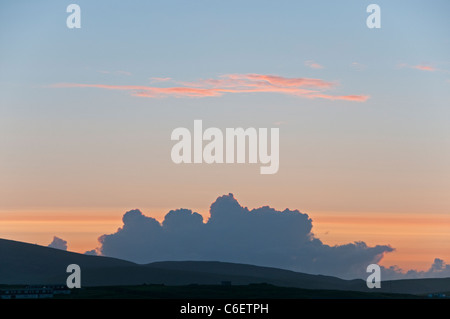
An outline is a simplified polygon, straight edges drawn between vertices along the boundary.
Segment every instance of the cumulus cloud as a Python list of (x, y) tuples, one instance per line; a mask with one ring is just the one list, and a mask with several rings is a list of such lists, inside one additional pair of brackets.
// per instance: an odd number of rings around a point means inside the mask
[(450, 277), (450, 265), (446, 264), (444, 260), (437, 258), (435, 258), (429, 269), (425, 271), (409, 270), (405, 271), (400, 268), (396, 266), (386, 267), (382, 267), (382, 277), (384, 280), (397, 279), (408, 279), (431, 278), (439, 278)]
[(86, 84), (82, 83), (57, 83), (49, 86), (55, 88), (96, 88), (110, 90), (116, 90), (127, 91), (133, 96), (152, 98), (177, 97), (179, 98), (184, 97), (199, 98), (204, 97), (218, 97), (225, 94), (250, 93), (274, 93), (297, 96), (310, 99), (315, 99), (342, 100), (364, 102), (370, 97), (367, 95), (331, 95), (324, 92), (337, 86), (337, 83), (313, 78), (289, 78), (275, 75), (253, 74), (226, 74), (214, 79), (205, 79), (192, 82), (179, 82), (175, 81), (170, 78), (152, 78), (153, 83), (175, 82), (176, 86), (161, 87), (155, 86), (133, 85)]
[(53, 240), (48, 246), (49, 247), (63, 250), (67, 250), (67, 241), (64, 240), (54, 235)]
[(368, 264), (377, 263), (383, 258), (384, 254), (394, 250), (388, 245), (367, 246), (364, 242), (356, 242), (343, 245), (330, 246), (325, 244), (312, 233), (312, 220), (308, 215), (296, 210), (279, 211), (267, 206), (251, 209), (241, 206), (231, 193), (220, 197), (210, 206), (210, 218), (205, 222), (202, 216), (188, 209), (171, 210), (165, 217), (162, 223), (151, 217), (146, 216), (137, 209), (129, 211), (123, 216), (123, 226), (114, 233), (102, 235), (99, 239), (100, 245), (98, 250), (102, 255), (120, 258), (140, 263), (169, 260), (210, 260), (243, 263), (283, 268), (307, 273), (332, 275), (346, 278), (367, 277), (366, 268)]

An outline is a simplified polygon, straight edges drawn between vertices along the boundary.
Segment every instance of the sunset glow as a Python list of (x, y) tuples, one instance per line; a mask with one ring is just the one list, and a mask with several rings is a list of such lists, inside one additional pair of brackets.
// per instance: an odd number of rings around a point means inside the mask
[[(265, 1), (226, 2), (144, 1), (136, 3), (99, 1), (81, 2), (81, 27), (68, 27), (66, 5), (45, 1), (0, 3), (0, 238), (48, 246), (55, 236), (66, 242), (69, 251), (84, 253), (88, 251), (134, 262), (147, 263), (168, 258), (243, 262), (350, 278), (366, 274), (366, 264), (379, 264), (399, 278), (417, 270), (427, 272), (436, 258), (442, 267), (432, 276), (450, 275), (450, 81), (449, 2), (378, 1), (377, 5), (382, 8), (382, 27), (369, 27), (367, 4), (357, 3), (288, 1), (284, 3)], [(269, 174), (260, 172), (274, 164)], [(228, 138), (225, 132), (240, 132)]]

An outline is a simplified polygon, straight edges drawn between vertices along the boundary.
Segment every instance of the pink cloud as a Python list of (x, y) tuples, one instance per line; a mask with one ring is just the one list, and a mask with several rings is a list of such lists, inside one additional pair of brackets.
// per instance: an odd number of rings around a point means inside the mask
[(53, 84), (52, 87), (57, 88), (98, 88), (112, 90), (116, 90), (131, 91), (132, 96), (147, 97), (163, 97), (167, 96), (184, 97), (195, 97), (218, 96), (223, 95), (218, 90), (210, 89), (206, 89), (183, 87), (175, 87), (163, 88), (147, 86), (125, 85), (116, 85), (94, 84), (65, 83), (64, 83)]
[(370, 97), (371, 96), (365, 95), (350, 95), (336, 96), (320, 94), (318, 94), (310, 97), (315, 98), (322, 98), (332, 100), (341, 100), (352, 101), (363, 102), (367, 101)]
[(432, 72), (440, 70), (432, 66), (425, 64), (420, 64), (412, 66), (405, 63), (402, 63), (397, 65), (398, 68), (408, 68), (415, 69), (423, 71), (427, 71)]
[[(59, 88), (68, 88), (72, 87), (87, 88), (99, 88), (103, 89), (129, 91), (133, 96), (153, 98), (170, 97), (192, 97), (196, 98), (203, 97), (217, 97), (225, 94), (248, 93), (276, 93), (297, 96), (312, 99), (319, 98), (331, 100), (342, 100), (362, 102), (366, 101), (370, 97), (366, 95), (332, 95), (326, 94), (323, 92), (335, 87), (337, 83), (311, 78), (290, 78), (274, 75), (252, 74), (227, 74), (215, 79), (209, 79), (192, 82), (174, 82), (179, 86), (169, 87), (143, 86), (135, 85), (117, 85), (95, 84), (65, 83), (54, 84), (52, 87)], [(158, 82), (168, 82), (171, 78), (151, 78)]]
[(215, 97), (223, 95), (219, 90), (211, 89), (194, 88), (186, 87), (174, 87), (164, 88), (148, 87), (150, 88), (140, 89), (136, 91), (136, 92), (132, 94), (133, 96), (144, 97), (165, 97), (169, 96), (180, 97)]
[(428, 65), (414, 65), (416, 66), (412, 66), (412, 68), (424, 71), (436, 71), (436, 68), (433, 67)]
[(173, 80), (169, 77), (152, 77), (149, 79), (153, 82), (167, 82)]
[(324, 81), (319, 79), (305, 78), (287, 78), (279, 76), (269, 75), (250, 74), (246, 76), (248, 79), (260, 81), (264, 81), (273, 86), (284, 87), (306, 87), (325, 88), (329, 88), (333, 86), (333, 83)]
[(324, 67), (324, 66), (317, 63), (311, 60), (307, 60), (309, 61), (305, 61), (305, 65), (311, 68), (316, 69), (323, 69)]

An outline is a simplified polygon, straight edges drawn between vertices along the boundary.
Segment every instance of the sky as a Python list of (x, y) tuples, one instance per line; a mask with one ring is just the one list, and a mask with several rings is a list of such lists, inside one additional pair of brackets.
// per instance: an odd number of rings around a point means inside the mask
[[(75, 1), (81, 7), (81, 29), (69, 29), (66, 25), (68, 1), (2, 1), (0, 10), (0, 237), (45, 245), (62, 240), (69, 250), (81, 252), (102, 248), (98, 237), (117, 233), (125, 213), (136, 209), (162, 223), (168, 211), (184, 208), (200, 214), (205, 223), (210, 216), (210, 205), (221, 196), (232, 193), (242, 206), (253, 209), (267, 205), (279, 211), (298, 210), (312, 218), (312, 233), (326, 245), (331, 246), (363, 241), (371, 247), (388, 245), (395, 250), (384, 253), (377, 261), (382, 265), (427, 271), (435, 258), (450, 261), (450, 108), (450, 27), (447, 14), (450, 8), (449, 1), (375, 1), (381, 7), (381, 29), (369, 29), (366, 24), (368, 1), (188, 1)], [(192, 130), (195, 119), (202, 119), (204, 128), (280, 128), (280, 166), (276, 175), (260, 175), (259, 164), (174, 164), (169, 156), (174, 143), (169, 137), (175, 128), (184, 127)]]

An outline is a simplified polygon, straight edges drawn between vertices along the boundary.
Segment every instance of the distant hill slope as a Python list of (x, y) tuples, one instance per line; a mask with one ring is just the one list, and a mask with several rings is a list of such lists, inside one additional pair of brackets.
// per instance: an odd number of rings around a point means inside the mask
[(208, 261), (175, 261), (157, 262), (141, 265), (131, 262), (109, 257), (91, 256), (10, 240), (0, 239), (0, 284), (36, 284), (65, 283), (67, 277), (66, 268), (70, 263), (78, 264), (81, 268), (81, 276), (82, 286), (106, 286), (151, 284), (182, 285), (196, 284), (209, 285), (216, 285), (224, 281), (229, 281), (236, 285), (244, 285), (256, 283), (265, 283), (278, 286), (312, 289), (343, 290), (349, 291), (382, 292), (420, 294), (435, 292), (450, 291), (450, 278), (436, 279), (399, 280), (382, 282), (382, 288), (370, 290), (366, 286), (365, 281), (359, 279), (353, 280), (345, 280), (330, 276), (312, 275), (274, 268), (224, 262)]
[(66, 268), (70, 263), (78, 264), (81, 268), (82, 286), (125, 285), (136, 285), (146, 283), (173, 285), (204, 284), (219, 284), (223, 281), (230, 281), (234, 284), (269, 283), (274, 285), (313, 289), (359, 290), (366, 284), (361, 280), (349, 281), (327, 276), (311, 275), (273, 268), (222, 262), (204, 262), (198, 261), (174, 262), (158, 262), (142, 265), (109, 257), (91, 256), (10, 240), (0, 239), (0, 284), (30, 284), (53, 283), (64, 283), (67, 277)]
[(275, 268), (233, 263), (212, 261), (169, 261), (167, 262), (156, 262), (146, 265), (147, 267), (171, 270), (182, 270), (194, 273), (214, 275), (224, 281), (229, 280), (237, 284), (258, 283), (268, 283), (279, 286), (313, 289), (359, 290), (365, 289), (366, 285), (363, 280), (344, 280), (336, 277), (320, 275), (313, 275)]
[(86, 269), (105, 269), (113, 267), (122, 267), (135, 265), (134, 263), (118, 259), (106, 257), (92, 256), (55, 249), (38, 245), (3, 239), (0, 239), (0, 283), (5, 284), (33, 284), (48, 283), (54, 280), (65, 283), (65, 279), (68, 275), (65, 270), (69, 264), (78, 264), (82, 270)]

